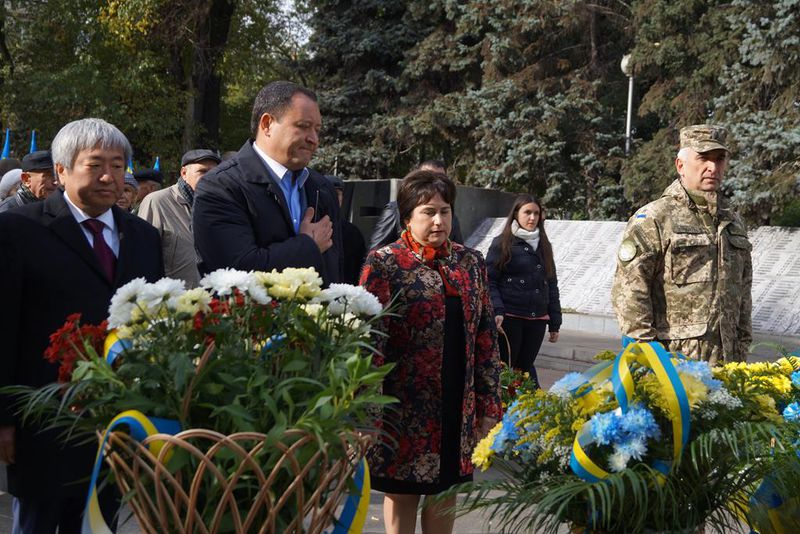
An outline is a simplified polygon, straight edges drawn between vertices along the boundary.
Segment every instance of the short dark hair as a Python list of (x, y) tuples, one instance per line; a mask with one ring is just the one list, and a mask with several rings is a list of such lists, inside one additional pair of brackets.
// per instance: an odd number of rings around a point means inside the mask
[(262, 114), (268, 113), (277, 119), (281, 118), (283, 114), (289, 106), (294, 95), (300, 93), (317, 102), (316, 94), (311, 90), (292, 82), (286, 81), (274, 81), (264, 86), (255, 98), (251, 117), (251, 133), (254, 139), (255, 139)]
[(438, 169), (442, 169), (446, 174), (447, 167), (444, 161), (435, 159), (429, 159), (421, 162), (414, 170), (420, 170), (424, 169), (427, 170)]
[(409, 220), (414, 209), (418, 206), (428, 201), (438, 194), (453, 208), (456, 195), (456, 187), (453, 181), (444, 174), (426, 170), (414, 170), (404, 177), (401, 183), (397, 198), (398, 209), (403, 226)]

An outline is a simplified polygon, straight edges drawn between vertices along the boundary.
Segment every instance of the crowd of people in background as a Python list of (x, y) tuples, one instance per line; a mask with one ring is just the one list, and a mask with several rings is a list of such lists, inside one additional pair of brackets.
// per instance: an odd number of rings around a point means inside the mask
[[(368, 455), (374, 488), (385, 493), (384, 514), (387, 533), (413, 533), (422, 496), (436, 495), (472, 477), (471, 450), (500, 418), (500, 358), (538, 380), (534, 363), (548, 328), (550, 342), (557, 342), (562, 319), (554, 251), (545, 230), (545, 206), (534, 195), (517, 196), (500, 235), (490, 245), (487, 258), (466, 246), (455, 214), (456, 186), (442, 161), (425, 161), (402, 180), (396, 200), (386, 206), (369, 240), (343, 214), (344, 183), (339, 177), (322, 175), (308, 166), (319, 144), (322, 119), (314, 92), (291, 82), (277, 81), (264, 86), (254, 100), (250, 137), (237, 152), (221, 154), (206, 148), (191, 149), (182, 156), (179, 176), (172, 186), (158, 168), (126, 172), (132, 149), (121, 130), (100, 119), (81, 119), (65, 125), (53, 140), (52, 150), (28, 153), (21, 161), (2, 160), (0, 190), (0, 277), (9, 288), (0, 311), (2, 386), (20, 384), (39, 386), (56, 380), (56, 368), (41, 357), (50, 336), (70, 314), (81, 313), (86, 322), (100, 323), (115, 290), (138, 276), (153, 282), (165, 274), (195, 288), (203, 274), (222, 268), (265, 271), (295, 267), (314, 267), (325, 283), (361, 283), (385, 304), (393, 303), (394, 313), (385, 317), (375, 362), (394, 362), (383, 391), (401, 402), (378, 419), (383, 431)], [(712, 196), (721, 181), (727, 150), (723, 131), (697, 128), (683, 133), (677, 168), (681, 177), (658, 205), (644, 207), (632, 220), (620, 249), (614, 303), (626, 333), (639, 340), (662, 339), (690, 352), (695, 343), (701, 356), (721, 357), (720, 346), (741, 349), (749, 334), (749, 299), (731, 299), (737, 311), (734, 322), (718, 307), (692, 312), (678, 295), (692, 292), (691, 281), (702, 294), (716, 275), (716, 253), (741, 296), (749, 292), (749, 244), (740, 220)], [(0, 397), (0, 460), (7, 464), (15, 533), (78, 532), (86, 484), (80, 481), (90, 472), (95, 448), (62, 440), (58, 434), (17, 418), (9, 397)], [(422, 532), (452, 532), (454, 497), (423, 508)], [(670, 228), (696, 256), (678, 256), (664, 240), (663, 223), (677, 209), (685, 221)], [(108, 520), (119, 510), (118, 497), (108, 488), (101, 502)]]

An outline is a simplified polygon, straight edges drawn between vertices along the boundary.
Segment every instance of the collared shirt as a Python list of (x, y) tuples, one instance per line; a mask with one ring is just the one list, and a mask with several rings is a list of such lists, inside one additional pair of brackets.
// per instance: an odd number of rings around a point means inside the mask
[(119, 236), (113, 214), (110, 208), (102, 214), (96, 217), (91, 217), (73, 203), (65, 191), (63, 196), (71, 212), (89, 243), (90, 247), (93, 247), (93, 236), (91, 232), (80, 223), (88, 219), (96, 219), (104, 224), (103, 236), (107, 244), (111, 249), (116, 257), (119, 257)]
[(307, 206), (307, 201), (303, 187), (309, 175), (308, 168), (303, 168), (296, 180), (292, 179), (293, 172), (270, 157), (264, 152), (253, 142), (253, 148), (265, 164), (272, 172), (270, 176), (280, 188), (290, 211), (292, 222), (296, 233), (298, 233), (300, 224), (305, 210)]

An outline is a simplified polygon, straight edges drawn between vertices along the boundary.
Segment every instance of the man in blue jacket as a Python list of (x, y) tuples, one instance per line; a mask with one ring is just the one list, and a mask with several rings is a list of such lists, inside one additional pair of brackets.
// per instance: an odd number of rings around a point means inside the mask
[(314, 267), (327, 284), (341, 281), (343, 259), (339, 208), (334, 190), (323, 176), (307, 167), (318, 146), (321, 117), (315, 94), (302, 86), (286, 81), (275, 81), (262, 88), (255, 100), (251, 121), (252, 136), (232, 159), (225, 161), (204, 177), (195, 190), (193, 221), (195, 244), (201, 260), (200, 267), (201, 274), (227, 267), (243, 270), (267, 271), (289, 267)]

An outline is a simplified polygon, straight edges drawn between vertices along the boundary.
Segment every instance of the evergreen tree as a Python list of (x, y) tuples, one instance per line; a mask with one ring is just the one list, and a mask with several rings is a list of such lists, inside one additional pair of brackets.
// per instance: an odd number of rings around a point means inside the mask
[(800, 177), (800, 117), (798, 110), (800, 86), (800, 24), (797, 0), (776, 0), (756, 3), (747, 1), (643, 0), (634, 3), (634, 24), (638, 27), (633, 55), (641, 97), (637, 151), (623, 166), (622, 177), (626, 198), (635, 206), (656, 198), (676, 176), (673, 163), (677, 150), (679, 128), (689, 124), (711, 122), (722, 124), (729, 129), (733, 152), (723, 189), (752, 224), (768, 223), (772, 214), (782, 211), (797, 190)]
[(308, 58), (303, 64), (303, 73), (307, 73), (319, 95), (324, 127), (320, 147), (314, 164), (328, 172), (336, 172), (347, 178), (382, 178), (395, 177), (404, 170), (396, 168), (394, 154), (381, 145), (376, 125), (397, 113), (399, 98), (397, 78), (401, 72), (404, 52), (416, 43), (426, 28), (410, 20), (405, 1), (367, 0), (321, 0), (313, 3), (313, 8), (309, 7), (309, 26), (312, 31), (308, 45)]

